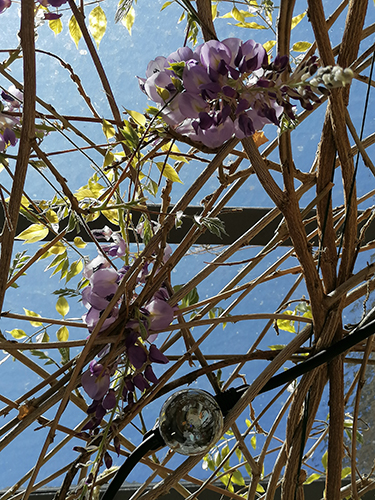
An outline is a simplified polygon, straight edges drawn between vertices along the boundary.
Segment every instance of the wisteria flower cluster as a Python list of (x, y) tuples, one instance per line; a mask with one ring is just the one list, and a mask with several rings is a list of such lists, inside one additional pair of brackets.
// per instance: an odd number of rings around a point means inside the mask
[(9, 145), (15, 146), (17, 142), (16, 132), (18, 132), (20, 128), (20, 122), (19, 118), (10, 115), (8, 112), (19, 111), (23, 98), (23, 94), (16, 87), (12, 85), (7, 92), (2, 91), (1, 96), (2, 100), (0, 103), (0, 152), (4, 152)]
[[(88, 409), (88, 414), (92, 417), (84, 429), (93, 432), (99, 425), (105, 414), (121, 402), (124, 410), (132, 406), (136, 389), (142, 392), (158, 380), (152, 368), (153, 363), (168, 363), (168, 359), (159, 350), (154, 343), (157, 337), (154, 331), (168, 327), (173, 320), (175, 309), (168, 304), (169, 294), (163, 285), (144, 306), (138, 310), (136, 316), (126, 322), (125, 329), (124, 353), (109, 365), (102, 362), (102, 358), (108, 353), (107, 347), (90, 364), (88, 370), (84, 372), (81, 378), (81, 384), (88, 396), (93, 400)], [(128, 251), (126, 244), (120, 234), (113, 232), (110, 228), (106, 227), (99, 231), (95, 231), (95, 236), (104, 238), (108, 242), (101, 247), (109, 259), (103, 255), (99, 255), (85, 265), (83, 274), (89, 284), (82, 290), (82, 301), (88, 312), (82, 317), (91, 333), (116, 292), (120, 283), (130, 266), (125, 265), (118, 269), (111, 265), (109, 258), (123, 258)], [(110, 312), (100, 331), (106, 330), (119, 316), (119, 311), (122, 303), (120, 299)], [(148, 264), (145, 265), (137, 280), (140, 287), (145, 283), (148, 272)], [(166, 252), (169, 256), (169, 247)], [(120, 390), (115, 391), (115, 387)]]
[(279, 125), (284, 112), (289, 118), (295, 119), (295, 108), (289, 103), (290, 98), (299, 100), (302, 106), (309, 110), (313, 102), (319, 102), (319, 95), (322, 85), (326, 90), (334, 80), (336, 86), (342, 86), (350, 82), (353, 75), (350, 69), (324, 68), (324, 73), (310, 82), (306, 81), (317, 71), (316, 56), (311, 57), (289, 81), (283, 82), (279, 76), (289, 67), (288, 56), (277, 56), (273, 62), (269, 63), (267, 54), (263, 46), (253, 40), (243, 41), (237, 38), (229, 38), (221, 42), (212, 40), (197, 47), (194, 51), (188, 47), (181, 48), (166, 57), (160, 56), (149, 63), (146, 72), (146, 78), (139, 78), (141, 90), (158, 105), (164, 121), (179, 133), (212, 148), (218, 147), (234, 135), (240, 139), (252, 135), (267, 124)]

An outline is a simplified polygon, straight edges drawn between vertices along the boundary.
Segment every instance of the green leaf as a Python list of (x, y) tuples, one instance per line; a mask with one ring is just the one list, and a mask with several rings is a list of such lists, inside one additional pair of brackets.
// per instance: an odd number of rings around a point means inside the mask
[(260, 484), (258, 484), (256, 490), (258, 493), (264, 493), (265, 491), (262, 485)]
[(115, 136), (116, 133), (114, 128), (108, 121), (104, 120), (103, 119), (103, 123), (102, 128), (107, 140)]
[(312, 43), (305, 41), (302, 41), (295, 43), (292, 48), (293, 51), (300, 52), (304, 52), (308, 50), (312, 45)]
[(232, 482), (240, 486), (245, 486), (245, 482), (243, 477), (241, 473), (237, 468), (233, 473), (232, 476)]
[(164, 162), (156, 162), (156, 165), (161, 173), (165, 177), (173, 182), (177, 182), (182, 183), (182, 182), (174, 168), (168, 164), (164, 164)]
[(311, 483), (315, 481), (321, 477), (321, 475), (317, 473), (313, 473), (308, 477), (304, 483), (306, 485)]
[(64, 296), (62, 296), (58, 298), (56, 305), (56, 309), (59, 314), (63, 317), (65, 317), (68, 313), (70, 308), (68, 303)]
[(69, 21), (69, 32), (71, 37), (75, 43), (78, 50), (78, 43), (82, 36), (82, 33), (80, 28), (74, 16), (75, 15), (72, 15)]
[(125, 140), (130, 147), (135, 147), (138, 145), (139, 139), (137, 134), (132, 126), (129, 122), (128, 120), (124, 120), (124, 128), (120, 129), (125, 139)]
[(133, 26), (135, 19), (135, 11), (133, 7), (131, 6), (128, 12), (125, 17), (121, 20), (121, 23), (125, 26), (129, 33), (130, 36), (131, 34), (132, 26)]
[(6, 332), (11, 334), (15, 339), (20, 339), (28, 336), (26, 334), (22, 329), (14, 329), (10, 331), (6, 331)]
[(107, 25), (107, 21), (106, 16), (100, 5), (98, 5), (89, 13), (89, 28), (98, 48), (101, 40), (105, 33)]
[(142, 114), (136, 111), (128, 110), (127, 108), (127, 113), (132, 117), (135, 122), (143, 127), (145, 127), (146, 123), (146, 117)]
[(294, 29), (305, 16), (307, 12), (303, 12), (303, 13), (292, 18), (291, 27), (291, 29)]
[(49, 22), (49, 28), (57, 35), (61, 32), (63, 28), (62, 23), (60, 17), (59, 19), (51, 20)]
[(56, 334), (58, 341), (62, 342), (66, 342), (68, 340), (69, 336), (69, 332), (67, 327), (65, 326), (63, 326), (59, 328), (59, 329), (56, 333)]
[(223, 221), (222, 221), (217, 217), (203, 217), (195, 215), (194, 218), (194, 222), (199, 226), (203, 226), (207, 228), (211, 233), (219, 237), (220, 238), (222, 238), (222, 234), (223, 232), (226, 236), (228, 234), (225, 229), (225, 226)]
[(188, 294), (183, 297), (182, 302), (181, 304), (182, 308), (192, 305), (196, 304), (199, 300), (199, 295), (196, 287), (194, 287)]
[(25, 230), (19, 234), (16, 238), (18, 239), (25, 240), (25, 243), (32, 243), (37, 242), (44, 239), (48, 234), (49, 230), (48, 228), (41, 224), (32, 224)]
[[(29, 316), (40, 317), (41, 317), (40, 315), (32, 311), (25, 308), (23, 308), (25, 313), (25, 315)], [(30, 324), (35, 327), (39, 327), (43, 326), (43, 323), (35, 321), (30, 321)]]
[(58, 349), (61, 355), (61, 362), (63, 365), (69, 362), (70, 360), (70, 352), (69, 348), (60, 348)]
[(39, 334), (35, 337), (36, 342), (49, 342), (50, 340), (50, 338), (46, 330), (45, 330)]
[[(294, 333), (296, 332), (294, 325), (294, 321), (285, 319), (278, 319), (277, 322), (277, 327), (282, 330)], [(293, 315), (293, 311), (287, 310), (283, 312), (283, 314), (288, 315)]]

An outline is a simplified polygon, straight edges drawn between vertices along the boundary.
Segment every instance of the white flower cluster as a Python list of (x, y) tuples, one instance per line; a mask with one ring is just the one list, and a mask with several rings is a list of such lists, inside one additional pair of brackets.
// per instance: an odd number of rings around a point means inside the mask
[(328, 88), (333, 88), (344, 87), (348, 84), (350, 84), (354, 76), (353, 71), (349, 68), (342, 68), (339, 66), (327, 66), (319, 69), (309, 83), (312, 86), (317, 87), (323, 85)]

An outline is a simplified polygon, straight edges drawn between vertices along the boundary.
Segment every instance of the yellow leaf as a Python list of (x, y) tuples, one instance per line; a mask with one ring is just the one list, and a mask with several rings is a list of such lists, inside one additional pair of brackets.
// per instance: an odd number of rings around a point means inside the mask
[(51, 209), (47, 211), (45, 215), (50, 223), (53, 224), (59, 223), (59, 219), (56, 212), (53, 210)]
[(315, 473), (314, 473), (308, 477), (304, 483), (306, 485), (307, 485), (315, 481), (321, 477), (321, 474)]
[(292, 30), (305, 16), (306, 14), (306, 11), (301, 14), (292, 18), (291, 27)]
[(227, 13), (222, 16), (219, 17), (221, 18), (232, 18), (232, 16), (231, 12), (229, 12)]
[(263, 46), (267, 53), (269, 53), (275, 45), (276, 44), (276, 40), (271, 40), (263, 44)]
[(59, 314), (63, 317), (65, 317), (68, 313), (70, 308), (68, 303), (66, 299), (64, 299), (66, 298), (61, 296), (57, 301), (56, 305), (56, 309)]
[[(109, 209), (105, 210), (102, 210), (101, 213), (111, 222), (115, 225), (118, 225), (119, 223), (118, 215), (118, 211), (117, 209), (107, 210)], [(111, 206), (109, 204), (108, 208)]]
[(69, 32), (71, 37), (75, 43), (78, 50), (78, 43), (82, 36), (82, 33), (78, 24), (74, 16), (75, 15), (72, 15), (69, 21)]
[(33, 243), (44, 239), (48, 234), (49, 230), (44, 226), (40, 224), (31, 224), (27, 229), (20, 233), (17, 237), (17, 239), (25, 240), (25, 243)]
[(11, 334), (13, 338), (18, 339), (20, 339), (27, 336), (25, 332), (21, 329), (14, 329), (10, 331), (8, 331), (6, 332)]
[(107, 20), (105, 14), (100, 5), (99, 5), (90, 12), (89, 17), (89, 28), (92, 35), (96, 43), (98, 48), (101, 40), (105, 33), (107, 24)]
[(236, 26), (243, 28), (256, 29), (267, 29), (267, 27), (262, 25), (260, 25), (254, 22), (241, 22), (236, 24)]
[(168, 1), (164, 3), (160, 11), (162, 11), (167, 7), (172, 4), (172, 1)]
[(256, 449), (256, 435), (253, 435), (251, 438), (251, 444), (254, 450)]
[[(32, 311), (25, 308), (23, 308), (26, 316), (38, 317), (42, 317), (40, 315)], [(35, 327), (39, 327), (43, 326), (43, 323), (36, 321), (30, 320), (30, 324)]]
[[(282, 330), (287, 331), (294, 333), (295, 333), (294, 321), (293, 320), (283, 319), (278, 319), (277, 322), (277, 327)], [(282, 313), (285, 315), (293, 315), (293, 311), (287, 310)]]
[(116, 133), (114, 128), (108, 121), (104, 120), (103, 121), (103, 126), (102, 124), (103, 131), (107, 139), (109, 139), (116, 135), (114, 134)]
[(218, 14), (217, 10), (217, 6), (216, 4), (212, 4), (211, 8), (212, 16), (212, 20), (215, 20)]
[(57, 35), (61, 32), (63, 28), (62, 23), (60, 17), (59, 19), (51, 20), (49, 22), (49, 26), (52, 31)]
[(126, 110), (129, 115), (134, 119), (134, 121), (143, 127), (145, 127), (146, 121), (146, 119), (144, 115), (136, 111), (128, 110)]
[(162, 162), (156, 162), (156, 164), (159, 170), (162, 174), (162, 175), (173, 182), (177, 182), (182, 183), (182, 182), (174, 168), (171, 166)]
[(131, 36), (131, 30), (134, 23), (135, 17), (135, 11), (133, 7), (131, 7), (128, 12), (126, 16), (121, 20), (121, 23), (125, 26)]
[(87, 243), (83, 241), (81, 237), (78, 236), (74, 238), (74, 243), (77, 248), (81, 248), (81, 249), (86, 247)]
[(82, 259), (80, 259), (72, 263), (66, 275), (66, 283), (75, 276), (81, 272), (83, 268), (83, 264)]
[[(65, 252), (66, 249), (64, 244), (60, 242), (57, 242), (56, 244), (52, 246), (49, 250), (44, 253), (40, 259), (44, 259), (52, 255), (59, 255)], [(48, 245), (46, 244), (47, 245), (43, 245), (42, 248)]]
[(233, 7), (231, 13), (233, 18), (237, 21), (242, 22), (240, 23), (245, 22), (245, 18), (243, 14), (235, 7)]
[(108, 150), (107, 151), (104, 158), (103, 167), (104, 168), (112, 164), (115, 160), (115, 155), (111, 152), (113, 151)]
[(67, 327), (65, 326), (63, 326), (59, 328), (59, 329), (56, 333), (56, 334), (58, 341), (62, 342), (66, 342), (69, 338), (69, 332)]
[(188, 163), (189, 161), (186, 157), (182, 156), (175, 155), (172, 153), (181, 153), (181, 152), (178, 147), (174, 143), (168, 142), (168, 143), (161, 146), (162, 151), (167, 152), (169, 153), (168, 157), (176, 160), (181, 162)]
[(252, 135), (255, 145), (258, 147), (267, 142), (268, 142), (268, 140), (263, 131), (257, 131)]
[(298, 42), (293, 45), (292, 50), (298, 52), (304, 52), (308, 50), (311, 46), (312, 45), (310, 42), (304, 41), (300, 41), (302, 42)]

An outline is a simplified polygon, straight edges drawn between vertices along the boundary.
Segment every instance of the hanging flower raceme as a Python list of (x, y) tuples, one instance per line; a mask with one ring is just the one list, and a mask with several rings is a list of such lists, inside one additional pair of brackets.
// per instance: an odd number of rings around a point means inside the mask
[[(173, 320), (175, 307), (169, 306), (168, 301), (170, 297), (166, 288), (162, 286), (142, 308), (135, 310), (134, 317), (126, 322), (124, 332), (123, 353), (108, 365), (103, 359), (109, 352), (109, 346), (103, 349), (95, 360), (91, 361), (88, 369), (82, 374), (81, 383), (85, 392), (93, 400), (86, 412), (92, 417), (83, 430), (95, 431), (108, 411), (112, 411), (118, 404), (124, 409), (129, 408), (133, 405), (136, 390), (142, 392), (159, 381), (151, 365), (168, 363), (168, 359), (153, 343), (157, 337), (155, 331), (167, 328)], [(124, 266), (117, 270), (111, 265), (110, 258), (123, 258), (128, 252), (128, 258), (132, 259), (124, 240), (120, 234), (114, 232), (107, 226), (100, 230), (95, 230), (93, 234), (106, 240), (102, 248), (108, 259), (103, 255), (99, 255), (85, 265), (83, 274), (89, 283), (82, 291), (82, 301), (88, 312), (83, 318), (91, 334), (117, 290), (120, 283), (130, 266)], [(121, 304), (121, 298), (110, 312), (103, 324), (100, 331), (104, 330), (118, 318)], [(148, 263), (146, 262), (137, 279), (138, 286), (142, 286), (147, 282)], [(165, 250), (165, 259), (169, 257), (172, 249), (168, 246)], [(135, 291), (130, 303), (138, 295)]]
[(335, 67), (324, 69), (323, 73), (309, 83), (306, 80), (317, 71), (316, 56), (312, 58), (300, 68), (298, 75), (286, 82), (281, 81), (280, 74), (289, 68), (288, 56), (277, 56), (270, 65), (267, 54), (263, 46), (253, 40), (243, 41), (237, 38), (229, 38), (221, 42), (212, 40), (199, 46), (193, 51), (187, 47), (181, 48), (167, 57), (160, 56), (149, 63), (146, 72), (146, 78), (139, 78), (140, 88), (156, 103), (165, 122), (181, 134), (212, 148), (220, 146), (234, 135), (240, 139), (252, 135), (267, 124), (279, 125), (283, 114), (290, 118), (295, 119), (295, 113), (289, 101), (290, 98), (299, 100), (302, 106), (308, 110), (312, 106), (311, 102), (318, 102), (319, 98), (315, 92), (322, 93), (320, 87), (342, 86), (350, 82), (353, 76), (352, 70)]

